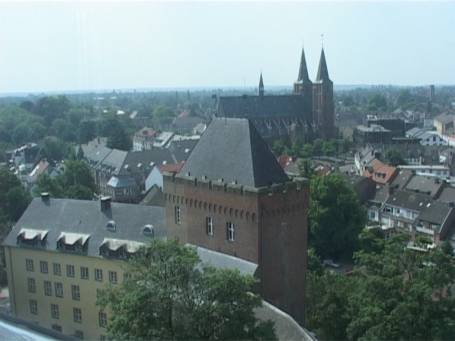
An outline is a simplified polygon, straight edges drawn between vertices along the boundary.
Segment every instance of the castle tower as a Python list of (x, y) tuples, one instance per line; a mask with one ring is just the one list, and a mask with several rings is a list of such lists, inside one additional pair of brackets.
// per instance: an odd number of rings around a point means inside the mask
[(333, 93), (333, 82), (330, 80), (325, 56), (324, 49), (322, 48), (316, 80), (313, 85), (313, 120), (316, 127), (316, 133), (323, 138), (334, 138), (336, 134), (335, 127), (335, 119)]
[(265, 96), (264, 95), (264, 86), (262, 73), (262, 71), (260, 75), (259, 88), (258, 95), (261, 97)]
[(168, 238), (178, 239), (183, 245), (187, 243), (236, 257), (255, 266), (254, 274), (260, 280), (257, 289), (263, 298), (293, 316), (299, 323), (303, 323), (304, 313), (304, 295), (307, 254), (307, 219), (309, 199), (309, 189), (306, 179), (289, 179), (252, 123), (248, 119), (230, 118), (215, 118), (211, 123), (193, 150), (183, 168), (179, 174), (164, 174), (164, 189)]

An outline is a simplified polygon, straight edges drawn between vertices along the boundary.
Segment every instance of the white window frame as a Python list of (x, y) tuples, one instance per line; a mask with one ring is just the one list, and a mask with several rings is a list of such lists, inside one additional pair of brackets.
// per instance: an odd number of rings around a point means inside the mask
[(227, 238), (228, 241), (233, 242), (235, 241), (235, 224), (231, 222), (227, 222), (226, 224)]
[(107, 314), (103, 311), (99, 311), (98, 318), (99, 316), (99, 326), (103, 328), (106, 328), (107, 326)]
[(79, 308), (74, 307), (73, 310), (73, 321), (77, 323), (82, 323), (82, 310)]
[(28, 292), (31, 293), (36, 293), (36, 282), (34, 278), (27, 278), (27, 282)]
[(84, 266), (81, 266), (80, 269), (80, 273), (81, 279), (88, 280), (89, 278), (89, 268)]
[(80, 289), (79, 285), (71, 285), (71, 291), (72, 299), (76, 301), (80, 301)]
[(59, 263), (53, 263), (53, 274), (56, 276), (61, 276), (61, 264)]
[(214, 234), (214, 229), (213, 218), (211, 216), (207, 216), (206, 219), (206, 232), (208, 236), (213, 236)]
[(29, 306), (30, 314), (34, 315), (38, 315), (38, 308), (37, 301), (33, 299), (32, 299), (30, 300), (29, 301)]
[(44, 295), (47, 296), (52, 296), (52, 282), (50, 281), (45, 280), (43, 285), (44, 289)]
[(113, 284), (117, 284), (117, 272), (115, 271), (109, 271), (108, 276), (109, 278), (109, 282)]
[(48, 262), (46, 261), (40, 261), (40, 272), (44, 274), (47, 274), (48, 272)]
[(61, 298), (63, 298), (63, 283), (59, 282), (54, 282), (54, 286), (55, 296)]
[(67, 278), (68, 277), (74, 278), (75, 276), (75, 266), (73, 265), (66, 265)]

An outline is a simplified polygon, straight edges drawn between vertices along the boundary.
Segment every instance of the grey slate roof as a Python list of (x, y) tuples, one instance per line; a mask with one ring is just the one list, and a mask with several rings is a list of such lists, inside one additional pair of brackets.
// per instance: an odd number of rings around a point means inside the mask
[(445, 203), (436, 201), (432, 201), (432, 202), (426, 205), (422, 210), (419, 215), (418, 219), (427, 222), (434, 224), (442, 224), (445, 220), (447, 216), (453, 208), (449, 207), (449, 205)]
[(411, 192), (409, 191), (399, 190), (390, 195), (387, 200), (386, 204), (404, 208), (416, 211), (421, 211), (427, 204), (433, 202), (430, 196), (418, 193)]
[(211, 180), (218, 180), (222, 178), (227, 184), (237, 181), (238, 184), (253, 187), (269, 186), (273, 183), (282, 183), (288, 181), (289, 179), (279, 164), (267, 145), (249, 120), (242, 119), (215, 118), (204, 133), (185, 164), (180, 174), (193, 176), (199, 178), (205, 176)]
[[(219, 98), (217, 116), (226, 117), (246, 117), (251, 118), (258, 117), (291, 117), (298, 116), (303, 117), (307, 114), (307, 116), (311, 116), (311, 113), (306, 113), (305, 110), (304, 97), (300, 95), (277, 95), (255, 96), (223, 96)], [(311, 121), (311, 117), (307, 117), (309, 121)]]
[(447, 203), (451, 203), (451, 202), (455, 203), (455, 189), (454, 187), (450, 187), (448, 186), (442, 190), (438, 198), (438, 202), (439, 201)]
[(404, 189), (411, 191), (426, 194), (432, 196), (430, 197), (435, 197), (441, 190), (444, 185), (444, 183), (438, 179), (433, 177), (427, 177), (418, 175), (414, 175), (410, 180)]
[[(126, 154), (123, 162), (121, 170), (119, 173), (124, 175), (139, 172), (146, 170), (150, 170), (152, 168), (150, 164), (153, 163), (157, 165), (161, 165), (167, 163), (176, 163), (177, 161), (173, 155), (170, 150), (161, 148), (152, 148), (151, 150), (135, 151), (131, 151)], [(129, 167), (125, 168), (126, 164)]]
[(390, 186), (395, 189), (403, 189), (414, 175), (414, 174), (411, 170), (403, 169), (405, 170), (400, 170), (398, 174), (395, 178), (391, 183)]
[[(111, 202), (111, 209), (103, 212), (100, 207), (100, 202), (96, 201), (65, 199), (56, 199), (50, 198), (47, 202), (39, 198), (35, 198), (15, 225), (5, 240), (4, 245), (15, 247), (17, 243), (17, 234), (23, 228), (43, 230), (48, 230), (47, 239), (45, 250), (50, 251), (57, 251), (57, 239), (62, 232), (89, 234), (87, 256), (99, 257), (99, 247), (105, 238), (109, 238), (127, 240), (147, 243), (151, 239), (142, 233), (143, 227), (147, 224), (153, 225), (155, 238), (164, 238), (167, 234), (165, 226), (165, 213), (163, 207), (144, 206)], [(115, 232), (107, 231), (106, 226), (109, 220), (114, 220), (117, 228)]]

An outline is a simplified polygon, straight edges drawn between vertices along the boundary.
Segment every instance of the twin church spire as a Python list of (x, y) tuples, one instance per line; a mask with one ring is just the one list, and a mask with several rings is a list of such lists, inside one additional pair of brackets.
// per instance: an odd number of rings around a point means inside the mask
[[(304, 48), (302, 48), (300, 64), (299, 69), (298, 76), (296, 84), (311, 84), (311, 81), (309, 77), (306, 61), (305, 55)], [(316, 78), (316, 82), (330, 81), (325, 55), (324, 48), (322, 48), (320, 57), (318, 70)], [(264, 87), (262, 71), (260, 75), (259, 86), (259, 95), (262, 96), (264, 95)]]

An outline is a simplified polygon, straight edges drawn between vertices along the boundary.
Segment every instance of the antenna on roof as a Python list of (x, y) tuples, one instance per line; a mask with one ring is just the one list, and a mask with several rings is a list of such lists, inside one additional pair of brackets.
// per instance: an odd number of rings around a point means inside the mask
[(321, 44), (323, 50), (324, 47), (324, 35), (322, 32), (321, 37)]

